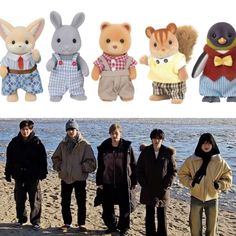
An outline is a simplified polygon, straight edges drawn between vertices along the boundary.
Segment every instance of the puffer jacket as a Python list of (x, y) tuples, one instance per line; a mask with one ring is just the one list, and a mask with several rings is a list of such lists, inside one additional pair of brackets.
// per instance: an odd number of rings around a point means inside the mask
[(66, 136), (59, 144), (53, 155), (52, 154), (53, 169), (57, 171), (61, 179), (68, 184), (70, 184), (76, 181), (83, 181), (87, 179), (89, 173), (95, 171), (96, 167), (96, 160), (91, 146), (83, 137), (79, 132), (79, 137), (72, 151), (68, 150), (68, 146), (69, 138)]
[(140, 203), (143, 204), (155, 206), (160, 207), (165, 207), (169, 203), (170, 197), (170, 187), (174, 181), (177, 172), (176, 168), (176, 164), (174, 156), (175, 154), (175, 149), (167, 147), (163, 145), (160, 147), (158, 156), (156, 159), (154, 149), (152, 144), (145, 147), (142, 151), (139, 157), (137, 164), (137, 177), (138, 181), (141, 186)]
[(14, 179), (24, 181), (28, 180), (32, 180), (45, 179), (48, 172), (47, 169), (47, 156), (46, 151), (44, 146), (38, 137), (32, 132), (27, 140), (23, 140), (21, 133), (17, 136), (12, 139), (7, 148), (6, 158), (7, 156), (5, 171), (5, 175)]
[[(202, 158), (195, 155), (193, 155), (186, 159), (181, 167), (178, 172), (179, 179), (182, 184), (186, 187), (190, 188), (191, 195), (196, 198), (204, 202), (207, 201), (218, 198), (221, 191), (229, 189), (232, 185), (232, 171), (224, 159), (218, 154), (212, 156), (207, 168), (205, 177), (204, 175), (199, 184), (195, 184), (192, 188), (192, 183), (194, 175), (198, 170), (202, 164)], [(215, 190), (214, 184), (215, 180), (219, 185), (219, 189)]]

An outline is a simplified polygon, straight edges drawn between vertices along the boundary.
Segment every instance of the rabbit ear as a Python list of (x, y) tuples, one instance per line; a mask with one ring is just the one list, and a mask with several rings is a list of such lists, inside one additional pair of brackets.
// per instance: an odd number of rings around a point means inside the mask
[(74, 17), (72, 21), (71, 26), (73, 26), (77, 28), (84, 22), (85, 18), (85, 17), (84, 13), (80, 12), (82, 13), (77, 13)]
[(9, 23), (4, 20), (0, 19), (0, 36), (5, 40), (8, 35), (14, 30), (14, 27)]
[(43, 18), (39, 18), (41, 19), (36, 20), (29, 25), (27, 26), (27, 30), (32, 33), (35, 39), (36, 41), (37, 39), (40, 35), (44, 27), (44, 22), (45, 22)]
[(62, 25), (62, 21), (61, 17), (59, 13), (55, 11), (52, 11), (50, 14), (50, 19), (52, 23), (56, 29), (60, 28)]

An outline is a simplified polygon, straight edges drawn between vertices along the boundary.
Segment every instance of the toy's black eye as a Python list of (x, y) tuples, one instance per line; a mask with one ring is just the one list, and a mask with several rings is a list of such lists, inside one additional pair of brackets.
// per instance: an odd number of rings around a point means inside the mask
[(172, 41), (170, 39), (169, 41), (169, 45), (172, 45)]
[(123, 45), (124, 42), (124, 39), (120, 39), (120, 41)]
[(110, 39), (106, 39), (106, 42), (109, 43), (112, 41)]
[(15, 44), (15, 41), (13, 39), (12, 44)]
[(57, 42), (60, 43), (61, 41), (60, 37), (59, 39), (58, 37)]
[(214, 38), (216, 38), (216, 34), (214, 32), (212, 35), (212, 38), (216, 39)]
[(76, 44), (76, 39), (75, 38), (72, 40), (74, 44), (75, 42)]
[(29, 41), (27, 40), (26, 39), (25, 44), (29, 44)]
[(232, 36), (232, 34), (230, 33), (228, 33), (228, 38), (231, 38)]
[(154, 43), (154, 47), (157, 47), (157, 43)]

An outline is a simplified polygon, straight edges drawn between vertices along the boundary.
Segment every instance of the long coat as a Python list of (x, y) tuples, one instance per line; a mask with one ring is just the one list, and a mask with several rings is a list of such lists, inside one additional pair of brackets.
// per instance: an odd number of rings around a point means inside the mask
[[(98, 148), (98, 167), (96, 175), (96, 185), (102, 185), (107, 184), (103, 181), (114, 177), (117, 175), (110, 175), (106, 169), (110, 169), (112, 158), (115, 162), (118, 156), (122, 156), (124, 159), (123, 173), (124, 177), (123, 184), (126, 184), (128, 188), (128, 196), (123, 196), (122, 202), (124, 199), (128, 199), (130, 204), (130, 208), (131, 212), (135, 210), (136, 204), (135, 191), (134, 187), (135, 187), (137, 183), (136, 172), (136, 162), (131, 144), (131, 142), (123, 139), (121, 139), (120, 143), (115, 152), (112, 147), (111, 138), (107, 138)], [(116, 185), (116, 178), (114, 178), (114, 183), (110, 185)], [(110, 197), (112, 196), (104, 196), (103, 198)], [(116, 170), (111, 168), (114, 172)]]
[(170, 191), (169, 189), (173, 182), (177, 172), (176, 167), (176, 163), (174, 158), (175, 150), (167, 147), (163, 145), (160, 146), (158, 157), (156, 158), (154, 149), (153, 145), (149, 145), (144, 148), (139, 157), (137, 164), (137, 177), (138, 181), (141, 186), (141, 190), (140, 199), (141, 204), (151, 205), (153, 206), (162, 207), (166, 206), (169, 201), (170, 197)]

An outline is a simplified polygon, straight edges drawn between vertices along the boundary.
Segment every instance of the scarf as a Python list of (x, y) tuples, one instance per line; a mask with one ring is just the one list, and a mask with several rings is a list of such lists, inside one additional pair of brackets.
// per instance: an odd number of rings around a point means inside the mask
[[(207, 167), (210, 161), (212, 156), (220, 153), (220, 152), (212, 134), (208, 133), (203, 133), (205, 134), (202, 134), (195, 150), (195, 155), (201, 158), (202, 158), (203, 161), (201, 167), (198, 169), (193, 178), (192, 186), (193, 188), (196, 183), (199, 184), (202, 178), (206, 175)], [(210, 152), (204, 152), (201, 147), (205, 142), (212, 144), (212, 148)]]

